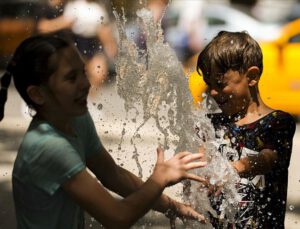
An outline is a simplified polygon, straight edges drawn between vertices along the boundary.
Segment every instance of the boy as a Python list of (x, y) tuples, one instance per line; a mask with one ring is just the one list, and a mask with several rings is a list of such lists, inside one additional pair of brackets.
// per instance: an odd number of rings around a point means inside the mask
[[(239, 205), (239, 211), (235, 219), (235, 228), (284, 228), (288, 178), (288, 170), (292, 148), (292, 141), (295, 130), (295, 123), (291, 115), (285, 112), (269, 108), (261, 99), (258, 88), (258, 84), (263, 68), (261, 49), (256, 41), (245, 32), (233, 32), (221, 31), (204, 49), (200, 54), (198, 59), (197, 70), (208, 86), (208, 94), (212, 96), (220, 107), (222, 114), (212, 115), (212, 121), (216, 129), (225, 129), (225, 138), (230, 139), (230, 147), (236, 149), (236, 153), (227, 153), (226, 156), (241, 177), (240, 182), (237, 187), (242, 199)], [(221, 196), (212, 200), (217, 212), (221, 201)], [(212, 218), (213, 227), (218, 228), (223, 228), (222, 223)]]

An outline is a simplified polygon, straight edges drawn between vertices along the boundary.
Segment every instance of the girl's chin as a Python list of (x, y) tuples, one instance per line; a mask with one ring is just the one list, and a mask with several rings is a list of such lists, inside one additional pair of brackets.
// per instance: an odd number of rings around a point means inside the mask
[(88, 113), (88, 107), (86, 106), (81, 106), (79, 110), (78, 108), (75, 113), (74, 111), (74, 116), (79, 116), (84, 115), (87, 111)]

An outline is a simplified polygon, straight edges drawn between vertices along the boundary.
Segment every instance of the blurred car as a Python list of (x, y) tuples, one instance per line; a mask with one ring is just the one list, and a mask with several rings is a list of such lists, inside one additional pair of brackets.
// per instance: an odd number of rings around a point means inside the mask
[(279, 25), (271, 23), (263, 23), (259, 21), (253, 17), (233, 7), (228, 5), (216, 4), (208, 4), (204, 6), (202, 13), (203, 13), (203, 17), (206, 23), (206, 26), (203, 32), (203, 35), (206, 40), (206, 43), (216, 36), (218, 32), (222, 30), (231, 31), (247, 31), (255, 39), (261, 41), (265, 41), (272, 40), (279, 36)]
[[(283, 110), (298, 116), (300, 115), (300, 39), (300, 19), (291, 22), (282, 27), (279, 37), (275, 40), (266, 42), (266, 41), (260, 43), (263, 53), (263, 58), (264, 69), (259, 84), (259, 88), (262, 99), (268, 105), (274, 109), (278, 109)], [(196, 103), (202, 99), (202, 93), (205, 92), (206, 88), (205, 84), (200, 76), (194, 71), (190, 77), (190, 89), (193, 97)]]
[[(197, 1), (189, 0), (185, 1), (177, 0), (173, 0), (170, 6), (167, 10), (163, 19), (163, 23), (166, 39), (175, 50), (182, 61), (187, 61), (191, 56), (197, 52), (211, 40), (220, 30), (235, 31), (247, 31), (255, 40), (264, 41), (273, 40), (279, 36), (280, 27), (278, 24), (268, 23), (263, 23), (244, 12), (228, 4), (206, 3), (203, 1)], [(199, 42), (195, 45), (195, 41)]]

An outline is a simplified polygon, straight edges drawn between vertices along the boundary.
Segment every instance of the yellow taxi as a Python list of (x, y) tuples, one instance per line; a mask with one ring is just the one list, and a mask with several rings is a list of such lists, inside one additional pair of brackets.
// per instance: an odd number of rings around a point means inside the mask
[[(269, 42), (260, 42), (263, 53), (263, 57), (264, 69), (259, 84), (260, 93), (264, 102), (274, 109), (278, 109), (283, 110), (295, 115), (300, 115), (300, 18), (285, 25), (282, 29), (280, 35), (276, 40)], [(189, 84), (191, 93), (194, 99), (195, 103), (202, 100), (202, 94), (206, 88), (205, 84), (201, 77), (195, 71), (190, 74), (190, 79)], [(196, 63), (194, 58), (194, 63)]]

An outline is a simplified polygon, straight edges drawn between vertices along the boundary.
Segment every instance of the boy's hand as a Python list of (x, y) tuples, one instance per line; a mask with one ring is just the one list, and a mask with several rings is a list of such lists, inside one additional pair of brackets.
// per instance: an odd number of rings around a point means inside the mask
[(208, 187), (208, 195), (218, 196), (222, 193), (223, 187), (223, 185), (213, 185), (209, 184)]

